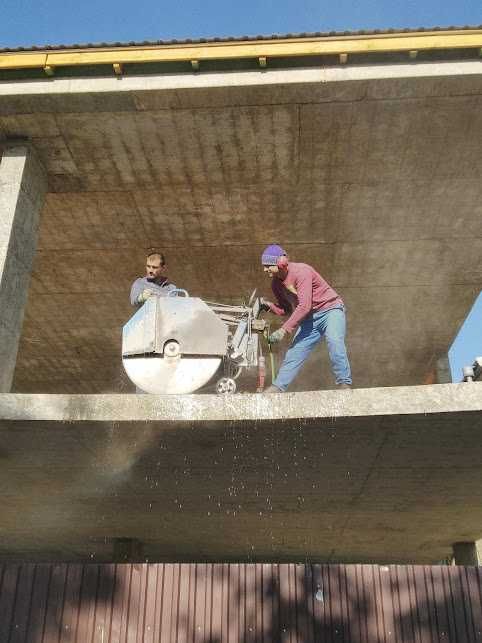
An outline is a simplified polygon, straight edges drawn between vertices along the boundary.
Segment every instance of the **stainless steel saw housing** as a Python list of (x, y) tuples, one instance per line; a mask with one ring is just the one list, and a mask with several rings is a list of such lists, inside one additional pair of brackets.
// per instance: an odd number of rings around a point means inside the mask
[(228, 336), (228, 327), (209, 307), (203, 300), (193, 297), (150, 297), (125, 325), (123, 330), (122, 353), (123, 357), (151, 354), (163, 355), (165, 343), (173, 340), (179, 343), (181, 355), (206, 356), (224, 356), (227, 350)]

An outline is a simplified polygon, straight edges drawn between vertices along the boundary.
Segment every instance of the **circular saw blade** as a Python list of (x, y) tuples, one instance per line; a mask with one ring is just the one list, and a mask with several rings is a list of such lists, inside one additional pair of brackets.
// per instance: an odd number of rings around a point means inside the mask
[(172, 359), (158, 356), (160, 357), (132, 357), (123, 359), (123, 365), (130, 380), (139, 388), (147, 393), (156, 394), (186, 394), (194, 392), (206, 384), (215, 374), (221, 363), (222, 357), (204, 357), (200, 358), (181, 357)]

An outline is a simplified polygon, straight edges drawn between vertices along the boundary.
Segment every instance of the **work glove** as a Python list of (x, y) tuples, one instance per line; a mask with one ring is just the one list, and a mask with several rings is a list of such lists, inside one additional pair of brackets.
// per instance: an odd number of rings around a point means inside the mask
[(260, 307), (260, 311), (263, 311), (268, 312), (271, 310), (270, 306), (270, 302), (265, 299), (266, 298), (260, 297), (259, 300)]
[(280, 328), (277, 330), (269, 336), (268, 341), (271, 344), (275, 344), (281, 342), (284, 338), (287, 333), (287, 332), (284, 328)]
[(140, 305), (141, 304), (145, 303), (153, 293), (152, 294), (152, 290), (148, 289), (144, 289), (140, 295), (138, 296), (137, 301)]

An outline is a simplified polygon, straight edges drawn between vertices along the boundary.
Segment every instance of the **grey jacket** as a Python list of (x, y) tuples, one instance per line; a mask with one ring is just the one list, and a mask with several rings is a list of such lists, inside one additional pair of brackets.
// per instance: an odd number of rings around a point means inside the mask
[(155, 296), (168, 296), (170, 292), (176, 289), (175, 285), (169, 282), (166, 277), (160, 284), (148, 280), (146, 276), (135, 280), (131, 287), (130, 300), (132, 306), (137, 306), (142, 305), (137, 301), (143, 290), (148, 289), (152, 291)]

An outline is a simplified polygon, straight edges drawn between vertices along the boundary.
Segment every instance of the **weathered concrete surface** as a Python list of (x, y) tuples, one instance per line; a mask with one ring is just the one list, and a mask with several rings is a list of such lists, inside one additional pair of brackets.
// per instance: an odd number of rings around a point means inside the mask
[(40, 211), (42, 207), (47, 187), (47, 176), (34, 150), (26, 142), (7, 145), (0, 163), (0, 392), (10, 391), (15, 369), (18, 349), (30, 281), (34, 255), (37, 243)]
[(8, 394), (0, 396), (0, 487), (2, 492), (1, 555), (51, 559), (111, 559), (115, 538), (137, 538), (149, 560), (295, 560), (430, 563), (451, 556), (453, 542), (477, 541), (482, 535), (482, 383), (290, 394), (280, 396), (238, 395), (232, 397), (198, 396), (166, 397), (119, 395), (77, 396)]
[[(229, 301), (247, 297), (255, 286), (267, 296), (270, 289), (259, 268), (259, 256), (265, 243), (282, 242), (295, 260), (311, 262), (342, 293), (348, 307), (348, 345), (357, 386), (407, 385), (433, 381), (437, 359), (446, 352), (482, 284), (482, 163), (482, 61), (456, 62), (371, 65), (329, 69), (86, 79), (58, 79), (20, 83), (0, 83), (0, 136), (30, 136), (48, 170), (50, 189), (42, 215), (40, 238), (14, 384), (17, 392), (115, 392), (132, 390), (119, 364), (120, 328), (131, 312), (127, 299), (131, 281), (142, 272), (145, 249), (158, 245), (166, 251), (173, 282), (204, 298)], [(296, 383), (295, 390), (331, 387), (332, 380), (324, 351), (317, 351)]]

